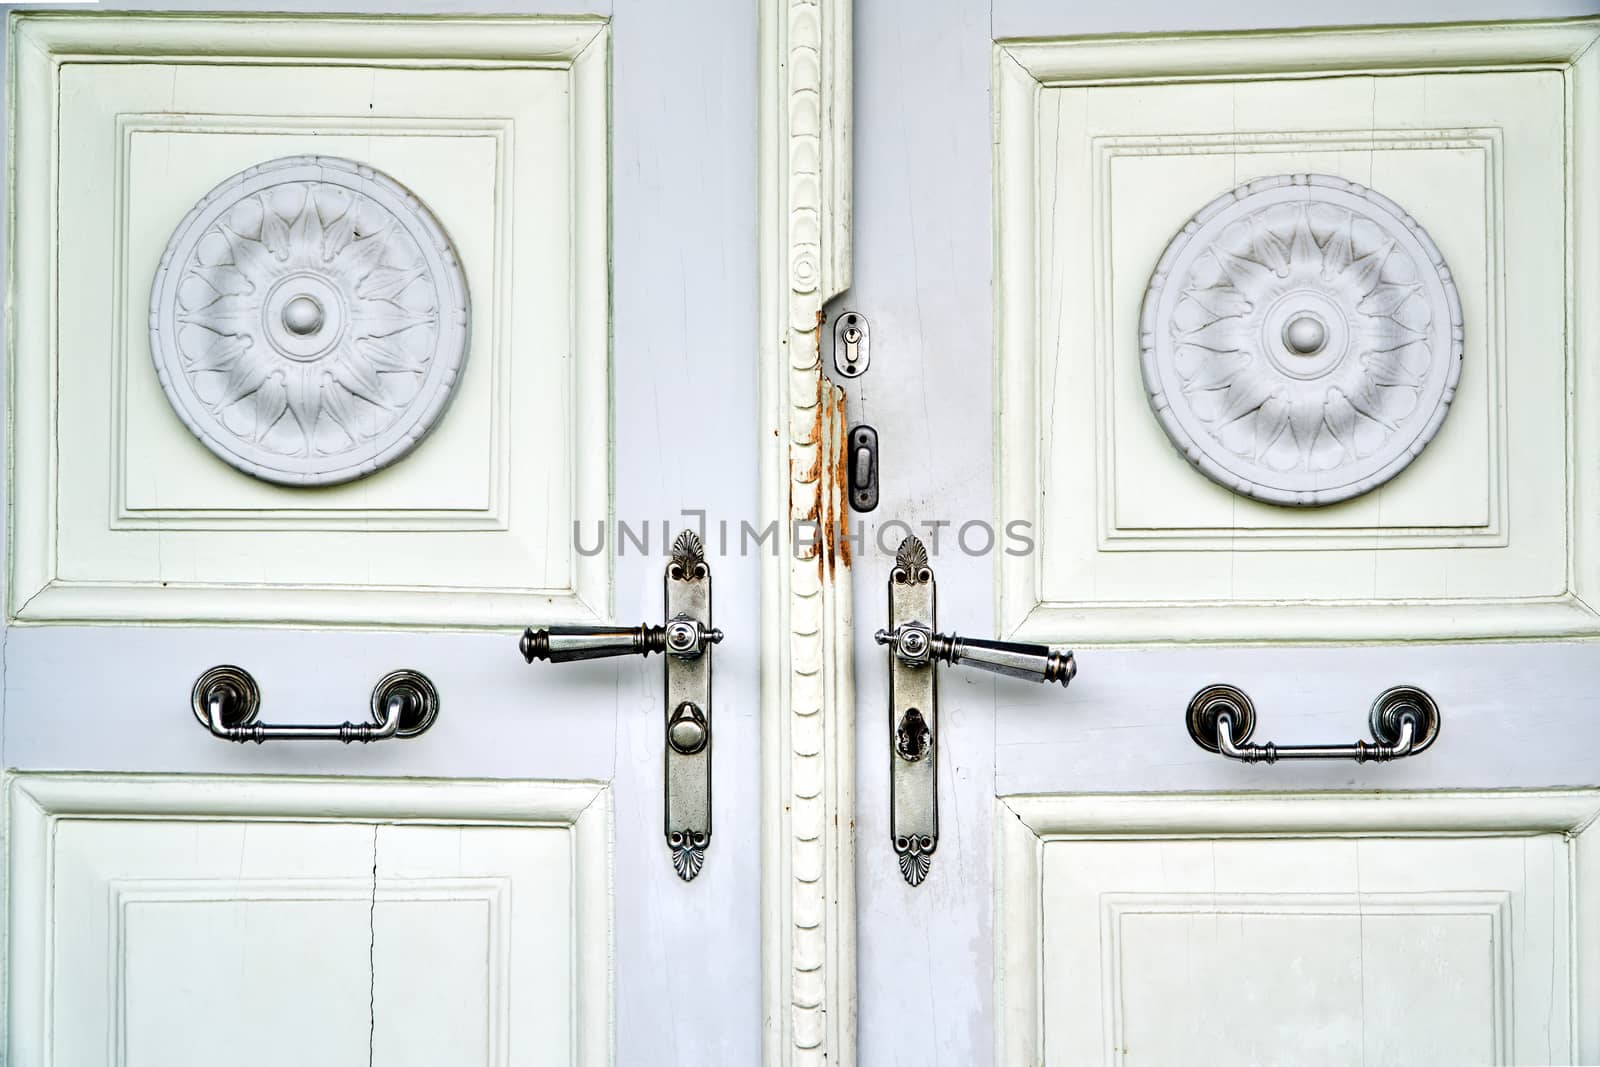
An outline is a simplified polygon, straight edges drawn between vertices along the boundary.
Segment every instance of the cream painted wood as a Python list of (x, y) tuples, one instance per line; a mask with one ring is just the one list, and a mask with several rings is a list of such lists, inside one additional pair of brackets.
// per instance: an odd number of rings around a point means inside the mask
[(272, 1064), (306, 1057), (306, 1035), (314, 1036), (318, 1061), (400, 1064), (599, 1064), (612, 1062), (607, 1003), (611, 982), (609, 791), (603, 783), (416, 781), (14, 775), (8, 785), (11, 917), (8, 987), (12, 990), (9, 1062), (159, 1064), (217, 1062)]
[[(996, 49), (998, 318), (996, 350), (1004, 403), (997, 425), (1002, 508), (1033, 523), (1039, 553), (1001, 559), (1004, 630), (1033, 638), (1085, 620), (1102, 641), (1162, 640), (1185, 613), (1188, 640), (1376, 639), (1594, 633), (1600, 621), (1587, 600), (1593, 532), (1568, 506), (1594, 475), (1564, 424), (1569, 378), (1577, 381), (1576, 403), (1595, 403), (1578, 370), (1580, 345), (1563, 329), (1570, 293), (1582, 291), (1585, 277), (1568, 258), (1564, 234), (1589, 234), (1582, 154), (1551, 151), (1593, 105), (1583, 91), (1594, 28), (1550, 26), (1504, 33), (1499, 52), (1486, 54), (1466, 31), (1443, 31), (1435, 47), (1401, 46), (1392, 30), (1320, 38), (1327, 59), (1298, 66), (1300, 38), (1252, 42), (1233, 80), (1217, 80), (1210, 61), (1158, 85), (1127, 83), (1195, 48), (1187, 38), (1123, 42), (1122, 70), (1085, 78), (1074, 41), (1001, 43)], [(1311, 511), (1250, 499), (1197, 476), (1151, 416), (1139, 370), (1141, 280), (1198, 205), (1240, 183), (1289, 172), (1320, 172), (1359, 182), (1402, 202), (1435, 240), (1461, 293), (1466, 349), (1451, 418), (1430, 450), (1379, 491)], [(1112, 42), (1090, 42), (1089, 69), (1112, 54)], [(1345, 78), (1305, 82), (1331, 66)]]
[(823, 370), (823, 305), (849, 285), (851, 268), (852, 4), (847, 0), (761, 0), (760, 308), (763, 518), (778, 525), (778, 551), (762, 563), (763, 613), (762, 849), (763, 1063), (845, 1066), (855, 1063), (854, 729), (850, 549), (834, 533), (847, 525), (844, 397)]
[(1269, 1063), (1588, 1063), (1596, 1053), (1591, 1003), (1600, 972), (1600, 923), (1593, 886), (1600, 864), (1592, 827), (1600, 808), (1600, 791), (1452, 794), (1087, 797), (1017, 796), (997, 801), (996, 952), (1001, 971), (996, 1060), (1003, 1063)]
[[(243, 165), (302, 147), (314, 127), (321, 145), (394, 150), (388, 173), (459, 171), (459, 188), (440, 177), (426, 199), (462, 245), (456, 213), (492, 218), (495, 187), (529, 233), (507, 252), (539, 254), (534, 217), (559, 205), (524, 203), (517, 181), (567, 182), (522, 112), (562, 113), (593, 134), (602, 169), (582, 181), (601, 234), (575, 243), (600, 249), (600, 351), (610, 364), (597, 411), (574, 432), (606, 442), (610, 458), (584, 453), (602, 494), (596, 506), (577, 500), (588, 548), (599, 520), (649, 521), (649, 548), (578, 557), (601, 578), (592, 614), (629, 623), (660, 619), (665, 526), (695, 526), (702, 507), (714, 551), (718, 521), (732, 523), (729, 553), (714, 552), (718, 624), (729, 636), (716, 659), (716, 834), (701, 874), (688, 886), (678, 879), (662, 839), (662, 667), (640, 659), (530, 669), (515, 651), (521, 624), (556, 621), (579, 609), (556, 598), (490, 608), (470, 589), (447, 590), (403, 625), (405, 592), (443, 567), (479, 565), (468, 553), (413, 552), (405, 588), (326, 589), (319, 609), (343, 624), (262, 625), (267, 603), (243, 587), (224, 600), (228, 624), (9, 625), (4, 632), (0, 767), (94, 779), (140, 772), (126, 804), (154, 803), (154, 776), (214, 779), (221, 800), (169, 799), (151, 811), (156, 822), (249, 821), (257, 783), (302, 778), (313, 795), (360, 777), (363, 800), (328, 819), (357, 829), (357, 877), (371, 887), (371, 826), (405, 825), (416, 869), (427, 879), (454, 877), (455, 852), (408, 833), (414, 822), (525, 824), (544, 787), (605, 789), (593, 803), (609, 877), (578, 895), (609, 927), (610, 986), (577, 997), (586, 1020), (607, 1036), (600, 1062), (649, 1066), (757, 1062), (762, 1044), (760, 678), (764, 658), (770, 686), (788, 686), (787, 641), (762, 642), (760, 557), (737, 553), (738, 522), (756, 523), (762, 499), (754, 438), (772, 430), (751, 362), (757, 350), (756, 63), (698, 64), (694, 56), (754, 56), (757, 12), (699, 0), (678, 4), (553, 0), (532, 18), (525, 2), (426, 0), (360, 16), (92, 14), (75, 19), (87, 60), (67, 67), (119, 67), (107, 77), (135, 77), (141, 54), (175, 66), (179, 97), (204, 113), (168, 111), (171, 88), (128, 102), (130, 137), (229, 144)], [(397, 666), (421, 669), (440, 690), (441, 715), (423, 737), (368, 745), (220, 743), (197, 726), (186, 705), (190, 685), (205, 668), (230, 661), (248, 668), (262, 685), (264, 718), (301, 724), (363, 717), (373, 682)], [(355, 991), (344, 993), (359, 1032), (371, 1013), (409, 1016), (405, 990), (386, 984), (435, 948), (398, 937), (392, 955), (357, 958)], [(312, 111), (293, 89), (299, 74), (344, 85), (340, 112)], [(322, 518), (286, 511), (277, 522), (302, 543), (338, 546), (347, 529), (292, 529)], [(575, 61), (523, 61), (568, 47), (548, 37), (575, 25), (590, 44)], [(37, 983), (8, 986), (10, 1019), (53, 993)], [(493, 457), (485, 449), (446, 488), (466, 500)], [(108, 295), (68, 281), (61, 291), (92, 312)], [(206, 72), (213, 57), (248, 59), (238, 81)], [(484, 814), (465, 799), (503, 786), (515, 794)], [(290, 986), (261, 989), (256, 1011), (296, 1000)], [(502, 147), (514, 168), (487, 181), (481, 165)], [(441, 931), (468, 929), (459, 907), (440, 905)], [(470, 961), (441, 944), (441, 973), (459, 974)], [(141, 187), (165, 205), (159, 167), (152, 162)], [(14, 483), (6, 486), (22, 524), (37, 517)], [(442, 514), (430, 518), (444, 538), (498, 532), (448, 527)], [(572, 532), (553, 525), (530, 535), (564, 547)], [(306, 1029), (293, 1053), (314, 1062), (317, 1035)], [(25, 243), (38, 219), (19, 215), (9, 238)], [(488, 104), (467, 88), (481, 75), (498, 88)], [(263, 128), (248, 136), (239, 127), (240, 100)], [(18, 424), (12, 458), (21, 477), (26, 441)], [(392, 472), (424, 460), (435, 434)], [(601, 73), (598, 98), (572, 83)], [(495, 846), (495, 860), (514, 863), (518, 847)], [(311, 799), (286, 822), (313, 820)], [(338, 5), (290, 0), (298, 11)], [(476, 1014), (484, 992), (459, 1001)]]
[[(14, 453), (10, 615), (20, 621), (222, 620), (282, 623), (511, 626), (531, 613), (578, 622), (606, 617), (612, 594), (606, 557), (573, 550), (573, 523), (609, 513), (607, 134), (608, 26), (597, 18), (444, 24), (432, 37), (382, 19), (253, 27), (206, 19), (126, 27), (68, 17), (27, 19), (13, 34), (18, 168), (13, 190), (16, 329), (13, 345)], [(195, 440), (167, 403), (149, 353), (150, 286), (174, 228), (218, 182), (248, 167), (293, 154), (347, 155), (387, 171), (425, 202), (455, 243), (472, 296), (471, 346), (457, 393), (435, 432), (400, 465), (355, 482), (313, 491), (242, 478)], [(106, 298), (68, 302), (55, 277)], [(414, 564), (419, 552), (435, 561), (424, 577)]]
[[(857, 631), (858, 1051), (861, 1063), (1066, 1064), (1111, 1062), (1100, 1035), (1100, 948), (1054, 938), (1033, 886), (1065, 894), (1077, 839), (1138, 837), (1132, 894), (1161, 891), (1157, 838), (1249, 839), (1234, 879), (1287, 886), (1329, 915), (1313, 921), (1340, 939), (1287, 946), (1319, 974), (1348, 978), (1363, 944), (1345, 932), (1352, 904), (1379, 912), (1469, 885), (1477, 918), (1429, 917), (1404, 936), (1419, 960), (1459, 960), (1461, 923), (1503, 923), (1496, 902), (1518, 896), (1595, 945), (1594, 916), (1559, 908), (1582, 893), (1554, 872), (1565, 861), (1580, 886), (1596, 878), (1587, 845), (1559, 844), (1594, 814), (1600, 739), (1593, 685), (1600, 659), (1592, 624), (1581, 598), (1591, 578), (1593, 450), (1585, 446), (1594, 334), (1566, 280), (1513, 351), (1529, 361), (1533, 337), (1547, 339), (1536, 375), (1572, 386), (1543, 393), (1548, 425), (1529, 438), (1539, 470), (1508, 477), (1510, 510), (1532, 493), (1564, 534), (1513, 519), (1492, 535), (1470, 493), (1429, 497), (1489, 555), (1497, 538), (1530, 536), (1560, 584), (1550, 598), (1453, 605), (1423, 599), (1309, 613), (1285, 592), (1239, 614), (1213, 588), (1192, 608), (1164, 600), (1143, 614), (1096, 606), (1093, 575), (1067, 590), (1076, 605), (1035, 619), (1031, 637), (1077, 650), (1078, 675), (1067, 691), (947, 669), (940, 680), (940, 852), (925, 883), (908, 888), (895, 864), (888, 828), (887, 668), (870, 632), (884, 623), (882, 588), (905, 522), (933, 549), (941, 624), (964, 635), (1013, 629), (1013, 559), (962, 551), (962, 524), (1027, 519), (1004, 492), (1031, 477), (1039, 446), (1001, 447), (1002, 436), (1043, 393), (1067, 405), (1096, 394), (1092, 378), (1017, 381), (1004, 373), (1007, 339), (1035, 322), (1013, 300), (1030, 280), (1058, 289), (1041, 256), (1055, 221), (1093, 208), (1085, 197), (1041, 203), (1032, 245), (1009, 240), (1007, 144), (1049, 145), (1029, 166), (1055, 167), (1056, 134), (1006, 94), (1078, 94), (1080, 124), (1142, 115), (1144, 142), (1168, 135), (1227, 158), (1234, 142), (1241, 181), (1265, 173), (1270, 87), (1282, 87), (1284, 140), (1301, 137), (1301, 116), (1342, 107), (1358, 82), (1368, 107), (1311, 154), (1384, 156), (1390, 130), (1444, 166), (1436, 186), (1404, 197), (1420, 222), (1439, 203), (1457, 235), (1486, 201), (1485, 159), (1510, 159), (1516, 138), (1487, 136), (1456, 112), (1477, 77), (1529, 134), (1542, 130), (1541, 158), (1592, 168), (1594, 144), (1568, 108), (1593, 107), (1591, 21), (1553, 26), (1421, 27), (1458, 9), (1478, 19), (1600, 14), (1589, 1), (1347, 4), (1390, 30), (1260, 32), (1328, 18), (1326, 4), (1144, 3), (1090, 7), (999, 0), (989, 9), (956, 2), (923, 4), (915, 21), (873, 4), (857, 8), (853, 286), (834, 306), (870, 316), (873, 367), (845, 386), (848, 421), (872, 424), (883, 448), (882, 503), (870, 516), (852, 515)], [(1365, 1002), (1330, 983), (1325, 1013), (1272, 986), (1273, 1006), (1197, 1019), (1163, 971), (1127, 972), (1128, 1004), (1160, 998), (1179, 1024), (1127, 1049), (1130, 1060), (1285, 1063), (1314, 1057), (1300, 1045), (1250, 1046), (1249, 1030), (1307, 1024), (1337, 1040), (1358, 1014), (1368, 1022), (1368, 1059), (1416, 1048), (1377, 1013), (1402, 1003), (1437, 1019), (1438, 999), (1387, 988), (1415, 959), (1383, 962), (1374, 944)], [(1390, 684), (1416, 683), (1438, 699), (1444, 722), (1437, 742), (1414, 760), (1245, 765), (1200, 750), (1186, 733), (1183, 710), (1198, 688), (1222, 680), (1241, 686), (1257, 704), (1261, 741), (1324, 745), (1364, 737), (1369, 703)], [(1594, 1062), (1600, 1055), (1590, 1013), (1592, 966), (1514, 939), (1505, 962), (1506, 1062)], [(1132, 290), (1127, 329), (1162, 247), (1199, 202), (1235, 186), (1231, 161), (1197, 198), (1158, 151), (1141, 149), (1115, 164), (1172, 176), (1138, 185), (1105, 246), (1071, 250), (1079, 265), (1124, 256), (1109, 283)], [(1191, 897), (1187, 917), (1127, 920), (1140, 941), (1127, 951), (1186, 973), (1184, 935), (1226, 927)], [(1581, 271), (1593, 268), (1588, 199), (1554, 211), (1544, 200), (1515, 217), (1552, 239)], [(1483, 1038), (1485, 953), (1459, 966), (1462, 1018), (1442, 1040)], [(1049, 1047), (996, 1043), (1056, 1010), (1096, 1028), (1087, 1050), (1058, 1028)], [(1175, 471), (1208, 491), (1216, 489), (1172, 452), (1143, 399), (1134, 344), (1131, 401)], [(1447, 438), (1462, 410), (1453, 409), (1438, 439), (1377, 498), (1436, 463), (1464, 463)], [(1187, 522), (1187, 505), (1152, 468), (1139, 506)], [(1236, 552), (1219, 542), (1181, 550), (1250, 568), (1270, 552), (1241, 536)], [(1021, 828), (1019, 794), (1078, 812), (1077, 820)], [(1073, 1010), (1046, 979), (1085, 972), (1096, 981)], [(1082, 474), (1122, 446), (1108, 437), (1066, 454)], [(1075, 521), (1096, 515), (1094, 495), (1058, 496), (1047, 498)], [(1209, 982), (1228, 974), (1229, 957), (1195, 952), (1194, 974)], [(1407, 526), (1418, 548), (1364, 550), (1399, 560), (1446, 549)], [(1203, 96), (1190, 75), (1230, 103), (1202, 114), (1170, 104)], [(1577, 796), (1537, 810), (1518, 807), (1517, 790)], [(1310, 565), (1277, 575), (1285, 590), (1332, 575)], [(1258, 143), (1232, 133), (1232, 97), (1255, 126)], [(1505, 290), (1550, 277), (1544, 270), (1514, 270), (1507, 259)], [(1096, 171), (1063, 155), (1059, 166), (1086, 190)], [(1349, 854), (1361, 851), (1365, 899), (1349, 891)], [(1032, 49), (1057, 61), (1029, 72), (1007, 55)], [(1197, 1053), (1159, 1054), (1173, 1035), (1196, 1034)], [(1121, 867), (1099, 864), (1092, 889), (1116, 890)], [(1266, 977), (1276, 957), (1262, 951), (1236, 970)], [(1071, 291), (1093, 310), (1106, 295), (1087, 280)], [(1062, 407), (1052, 432), (1091, 432)], [(1120, 83), (1120, 107), (1096, 105), (1102, 83)], [(1173, 886), (1190, 895), (1211, 887), (1174, 869)], [(1372, 65), (1427, 67), (1427, 74), (1371, 75)], [(1523, 883), (1522, 848), (1549, 861)], [(1154, 31), (1159, 37), (1088, 39), (1080, 33)], [(1309, 866), (1277, 844), (1306, 837)], [(1072, 334), (1088, 324), (1068, 313), (1048, 328)], [(1457, 577), (1472, 582), (1472, 555), (1459, 546)], [(1555, 1011), (1548, 1056), (1541, 1029), (1545, 1006)], [(1062, 347), (1063, 361), (1095, 356), (1077, 342)], [(1171, 812), (1157, 823), (1138, 814), (1146, 804)], [(1506, 253), (1522, 224), (1505, 215)], [(1516, 641), (1459, 640), (1467, 635), (1516, 635)], [(1430, 114), (1451, 132), (1428, 134)], [(1029, 610), (1044, 597), (1025, 585)]]

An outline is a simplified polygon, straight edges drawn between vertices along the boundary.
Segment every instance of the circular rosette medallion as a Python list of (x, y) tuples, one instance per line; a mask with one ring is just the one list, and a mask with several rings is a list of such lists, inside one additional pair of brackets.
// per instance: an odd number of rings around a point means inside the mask
[(1458, 293), (1440, 252), (1424, 230), (1392, 200), (1353, 182), (1320, 174), (1267, 177), (1241, 186), (1206, 205), (1169, 244), (1151, 280), (1141, 314), (1142, 372), (1153, 410), (1178, 450), (1205, 475), (1236, 492), (1281, 505), (1322, 505), (1361, 495), (1397, 475), (1433, 438), (1448, 411), (1462, 370), (1462, 316)]
[(298, 155), (251, 167), (216, 186), (180, 223), (169, 242), (152, 286), (150, 314), (151, 353), (162, 387), (179, 417), (210, 451), (242, 471), (268, 481), (293, 485), (329, 485), (361, 477), (401, 458), (439, 421), (458, 383), (467, 354), (468, 300), (465, 280), (449, 238), (425, 206), (399, 183), (368, 166), (337, 158)]

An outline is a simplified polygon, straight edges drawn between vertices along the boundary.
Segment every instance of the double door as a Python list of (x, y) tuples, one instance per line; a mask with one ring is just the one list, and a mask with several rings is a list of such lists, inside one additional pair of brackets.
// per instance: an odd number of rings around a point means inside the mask
[[(1325, 13), (1147, 7), (1106, 14), (1018, 4), (773, 2), (751, 7), (558, 4), (488, 16), (24, 13), (9, 21), (11, 175), (7, 617), (0, 758), (8, 772), (6, 1045), (10, 1064), (262, 1062), (560, 1064), (1578, 1063), (1600, 1058), (1594, 700), (1597, 570), (1594, 322), (1579, 296), (1595, 274), (1596, 23), (1586, 2), (1450, 11), (1423, 4), (1353, 15), (1394, 26), (1300, 31)], [(1456, 17), (1548, 20), (1451, 26)]]

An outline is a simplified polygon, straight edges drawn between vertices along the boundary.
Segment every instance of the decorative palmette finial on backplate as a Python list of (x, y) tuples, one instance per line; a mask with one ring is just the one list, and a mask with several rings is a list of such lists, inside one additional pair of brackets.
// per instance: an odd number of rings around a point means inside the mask
[(897, 837), (894, 842), (900, 870), (907, 883), (914, 887), (920, 885), (930, 871), (932, 854), (936, 847), (936, 839), (927, 835)]
[(709, 573), (705, 560), (703, 544), (700, 537), (693, 530), (683, 530), (675, 540), (672, 549), (669, 577), (693, 580), (706, 577)]
[(693, 880), (700, 871), (704, 862), (705, 852), (709, 839), (705, 833), (682, 831), (675, 831), (668, 835), (668, 843), (671, 850), (673, 863), (679, 877), (686, 882)]
[(924, 544), (914, 535), (908, 535), (901, 543), (896, 554), (895, 566), (891, 574), (891, 581), (903, 584), (918, 584), (932, 581), (932, 576), (928, 555)]

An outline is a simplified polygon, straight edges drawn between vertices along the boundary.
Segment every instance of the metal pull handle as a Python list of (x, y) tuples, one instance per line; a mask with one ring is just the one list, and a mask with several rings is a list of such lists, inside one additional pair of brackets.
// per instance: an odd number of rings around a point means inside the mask
[(634, 628), (599, 626), (555, 626), (525, 629), (519, 647), (528, 664), (540, 660), (557, 663), (664, 652), (664, 750), (665, 807), (664, 834), (676, 872), (685, 881), (693, 880), (701, 870), (712, 833), (711, 780), (712, 723), (711, 646), (723, 641), (723, 632), (711, 625), (711, 576), (700, 537), (686, 530), (676, 538), (663, 578), (666, 623), (656, 626), (645, 624)]
[(641, 625), (635, 628), (564, 625), (525, 630), (519, 645), (523, 656), (530, 665), (535, 659), (556, 663), (601, 659), (635, 654), (647, 656), (653, 653), (669, 652), (674, 655), (691, 657), (700, 655), (708, 644), (720, 643), (724, 637), (720, 629), (706, 627), (700, 621), (680, 616), (661, 626)]
[(267, 724), (256, 722), (260, 706), (260, 690), (251, 673), (234, 665), (220, 665), (208, 670), (197, 679), (191, 694), (192, 711), (213, 736), (226, 741), (263, 743), (269, 740), (334, 740), (347, 744), (417, 736), (431, 727), (439, 708), (437, 692), (430, 680), (418, 671), (403, 669), (386, 674), (375, 686), (370, 701), (372, 721), (364, 723), (312, 724)]
[(879, 645), (892, 645), (896, 659), (908, 666), (920, 666), (935, 660), (954, 665), (969, 666), (1005, 676), (1044, 683), (1057, 682), (1066, 687), (1076, 674), (1075, 660), (1072, 652), (1035, 644), (964, 638), (960, 636), (935, 633), (928, 627), (913, 623), (896, 626), (893, 630), (878, 630), (874, 636)]
[(1413, 756), (1427, 749), (1439, 734), (1441, 715), (1433, 698), (1422, 689), (1402, 684), (1384, 691), (1374, 702), (1369, 715), (1369, 727), (1374, 740), (1335, 745), (1287, 745), (1247, 743), (1256, 725), (1256, 713), (1250, 698), (1239, 688), (1225, 684), (1214, 684), (1201, 689), (1192, 699), (1187, 710), (1188, 729), (1193, 740), (1203, 748), (1246, 763), (1274, 763), (1281, 760), (1352, 759), (1358, 762), (1382, 762)]

